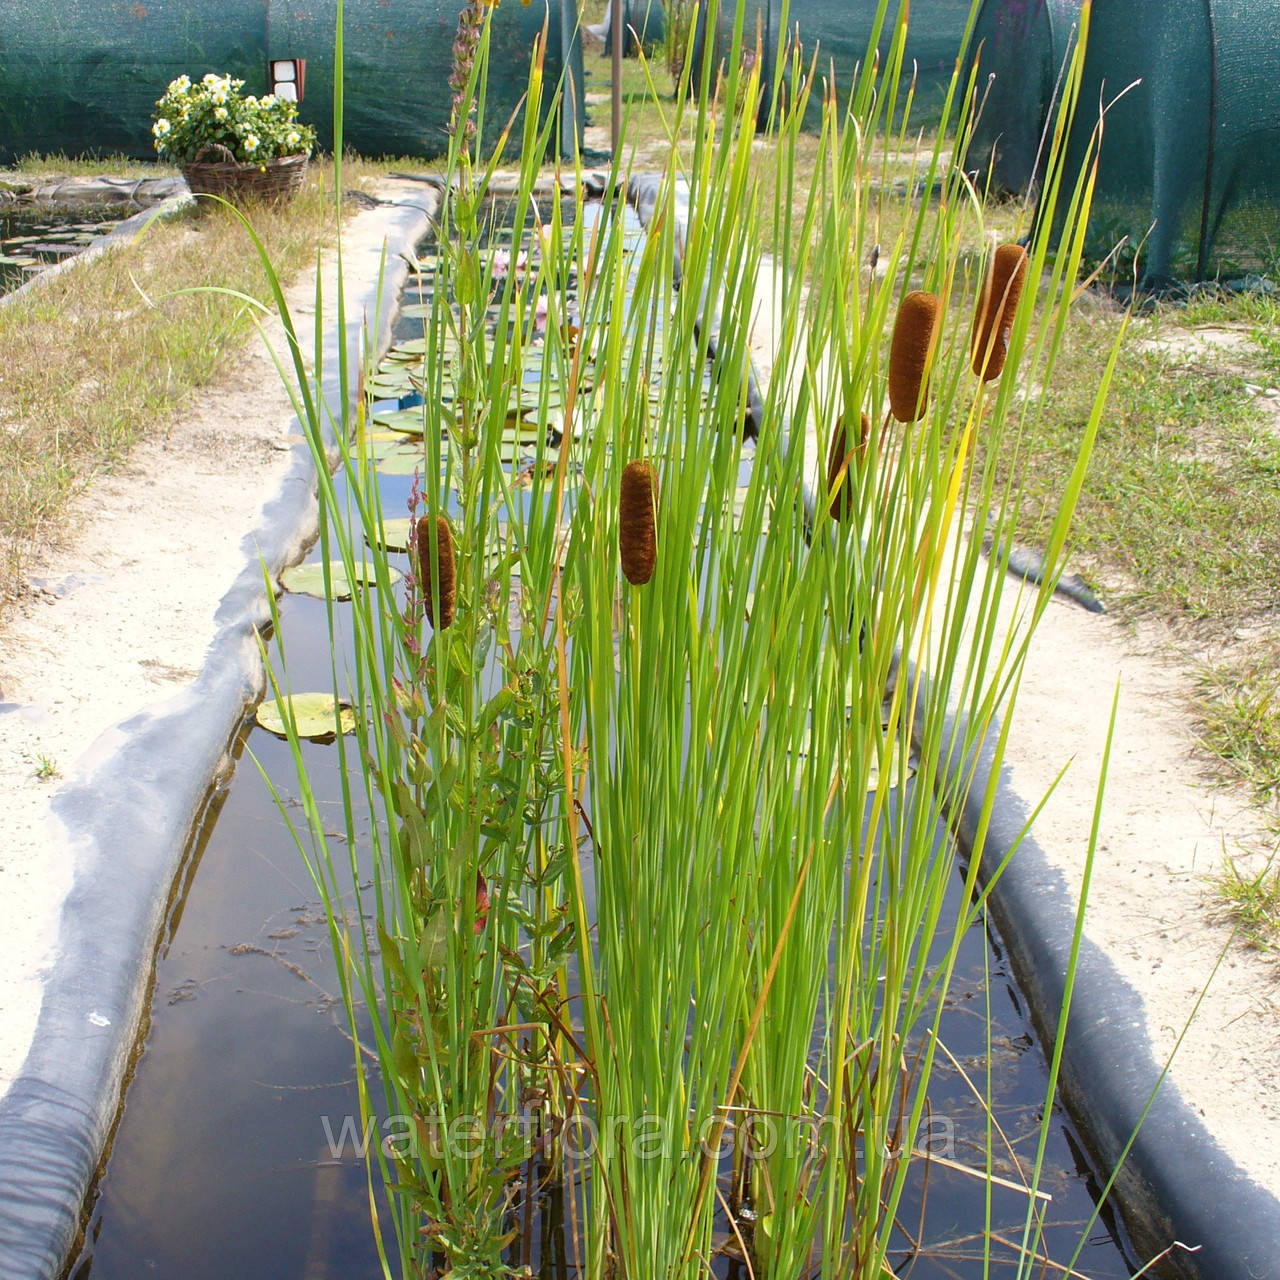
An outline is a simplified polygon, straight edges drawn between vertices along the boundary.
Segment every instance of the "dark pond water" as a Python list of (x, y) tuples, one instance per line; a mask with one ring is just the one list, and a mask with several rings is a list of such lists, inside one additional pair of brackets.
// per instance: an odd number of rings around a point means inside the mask
[(11, 291), (48, 267), (78, 253), (136, 211), (136, 207), (113, 204), (93, 206), (0, 207), (0, 294)]
[[(382, 1274), (370, 1226), (353, 1056), (321, 906), (263, 771), (295, 812), (293, 763), (286, 743), (251, 727), (237, 745), (238, 766), (225, 790), (215, 796), (190, 858), (157, 959), (150, 1018), (105, 1168), (92, 1199), (84, 1249), (68, 1273), (77, 1280), (286, 1280), (362, 1280)], [(984, 1166), (987, 1116), (963, 1076), (982, 1086), (990, 1057), (995, 1118), (1008, 1144), (998, 1139), (995, 1172), (1016, 1183), (1034, 1161), (1048, 1073), (996, 938), (978, 925), (967, 933), (940, 1032), (956, 1066), (940, 1057), (931, 1097), (930, 1149), (958, 1165)], [(998, 1184), (991, 1189), (992, 1266), (983, 1265), (986, 1183), (936, 1161), (914, 1161), (891, 1261), (897, 1273), (927, 1280), (1062, 1274), (1093, 1210), (1095, 1189), (1065, 1118), (1052, 1116), (1042, 1184), (1045, 1252), (1058, 1267), (1038, 1262), (1019, 1273), (1014, 1250), (1028, 1209), (1024, 1193)], [(287, 594), (280, 602), (293, 688), (328, 688), (330, 659), (323, 601)], [(1103, 1219), (1084, 1246), (1075, 1275), (1120, 1280), (1136, 1270)], [(335, 851), (343, 840), (337, 753), (332, 746), (305, 744), (306, 761), (320, 804), (332, 806)], [(542, 1206), (533, 1253), (545, 1278), (569, 1274), (552, 1204)], [(410, 480), (388, 479), (383, 500), (388, 515), (403, 511)], [(745, 1268), (722, 1257), (716, 1272), (745, 1280)]]

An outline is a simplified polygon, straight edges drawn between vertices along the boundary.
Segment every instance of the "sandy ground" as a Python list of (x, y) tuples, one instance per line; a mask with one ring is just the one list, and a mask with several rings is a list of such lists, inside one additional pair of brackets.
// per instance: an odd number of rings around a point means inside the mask
[[(74, 534), (27, 569), (25, 588), (0, 625), (0, 811), (5, 817), (0, 852), (0, 900), (5, 906), (5, 929), (0, 932), (0, 1096), (8, 1089), (26, 1056), (40, 1006), (43, 976), (53, 959), (59, 910), (76, 868), (49, 806), (60, 785), (75, 776), (103, 733), (138, 712), (179, 695), (193, 682), (214, 636), (214, 616), (219, 603), (254, 552), (251, 536), (264, 505), (279, 489), (294, 438), (291, 403), (263, 343), (253, 337), (220, 383), (203, 390), (181, 415), (148, 435), (112, 473), (99, 476), (73, 505), (63, 523)], [(344, 233), (344, 254), (362, 270), (375, 270), (381, 244), (356, 215)], [(289, 304), (303, 332), (313, 323), (315, 287), (311, 274), (288, 290)], [(375, 193), (385, 198), (422, 199), (418, 185), (387, 183)], [(327, 256), (325, 298), (335, 297), (336, 269)], [(283, 335), (277, 325), (267, 335), (283, 355)]]
[(1173, 1057), (1172, 1080), (1239, 1165), (1280, 1196), (1280, 1084), (1272, 1067), (1280, 1053), (1280, 965), (1232, 940), (1206, 879), (1230, 854), (1267, 848), (1270, 837), (1242, 793), (1214, 786), (1194, 752), (1194, 735), (1187, 708), (1190, 677), (1163, 654), (1166, 639), (1155, 625), (1132, 633), (1110, 619), (1087, 613), (1072, 603), (1054, 601), (1035, 636), (1013, 723), (1008, 753), (1015, 790), (1030, 803), (1047, 794), (1059, 769), (1070, 766), (1035, 823), (1036, 839), (1074, 888), (1080, 884), (1113, 696), (1119, 687), (1119, 709), (1106, 782), (1099, 842), (1086, 914), (1086, 934), (1105, 951), (1125, 980), (1144, 998), (1148, 1031), (1158, 1063)]
[[(58, 908), (75, 869), (49, 815), (49, 800), (103, 731), (134, 713), (178, 693), (190, 683), (211, 641), (214, 610), (245, 560), (244, 538), (279, 481), (289, 441), (290, 409), (268, 360), (254, 347), (179, 420), (139, 447), (114, 474), (100, 478), (75, 506), (76, 538), (30, 570), (28, 590), (5, 620), (0, 657), (0, 807), (6, 818), (0, 884), (7, 924), (0, 938), (0, 1093), (22, 1063), (39, 1007), (42, 971), (50, 959)], [(1179, 1089), (1237, 1161), (1264, 1185), (1280, 1195), (1280, 1081), (1270, 1068), (1280, 1051), (1280, 986), (1275, 962), (1230, 944), (1229, 931), (1214, 921), (1206, 876), (1240, 845), (1263, 847), (1265, 832), (1241, 796), (1210, 787), (1193, 755), (1193, 734), (1185, 708), (1187, 677), (1165, 656), (1159, 631), (1128, 632), (1111, 620), (1055, 601), (1033, 643), (1009, 751), (1015, 785), (1027, 801), (1040, 797), (1066, 763), (1072, 764), (1036, 825), (1038, 840), (1071, 881), (1078, 882), (1113, 691), (1120, 680), (1121, 704), (1087, 929), (1146, 1002), (1148, 1028), (1158, 1055), (1169, 1055), (1203, 992), (1202, 1005), (1177, 1055), (1173, 1074)], [(306, 280), (294, 292), (301, 313), (313, 289)], [(39, 778), (41, 761), (53, 762), (59, 776)]]

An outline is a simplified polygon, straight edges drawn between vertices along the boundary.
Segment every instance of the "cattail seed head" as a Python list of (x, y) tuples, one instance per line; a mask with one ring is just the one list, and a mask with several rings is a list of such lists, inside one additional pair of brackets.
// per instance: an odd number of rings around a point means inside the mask
[(635, 586), (647, 584), (653, 576), (656, 557), (655, 506), (656, 496), (653, 469), (646, 460), (632, 460), (622, 473), (619, 509), (619, 545), (623, 572), (629, 583)]
[(996, 249), (974, 319), (971, 337), (972, 369), (984, 382), (999, 378), (1006, 361), (1010, 333), (1025, 281), (1028, 258), (1026, 248), (1017, 244), (1003, 244)]
[[(853, 496), (850, 472), (855, 457), (864, 458), (870, 437), (870, 419), (864, 411), (861, 415), (857, 441), (851, 444), (845, 415), (839, 415), (833, 429), (828, 458), (827, 481), (831, 515), (837, 520), (842, 522), (848, 519), (853, 510)], [(840, 474), (842, 468), (846, 469), (842, 478)]]
[(933, 294), (913, 290), (903, 299), (895, 323), (889, 359), (889, 396), (891, 413), (899, 421), (905, 423), (917, 421), (924, 414), (928, 395), (928, 371), (933, 352), (940, 313), (939, 299)]
[[(434, 518), (437, 542), (437, 554), (433, 565), (431, 550), (431, 534), (432, 516), (419, 517), (416, 527), (416, 550), (419, 570), (418, 575), (427, 616), (434, 630), (439, 630), (449, 627), (454, 619), (455, 597), (455, 570), (451, 531), (447, 520), (442, 515)], [(439, 621), (434, 614), (433, 583), (438, 592), (439, 606)]]

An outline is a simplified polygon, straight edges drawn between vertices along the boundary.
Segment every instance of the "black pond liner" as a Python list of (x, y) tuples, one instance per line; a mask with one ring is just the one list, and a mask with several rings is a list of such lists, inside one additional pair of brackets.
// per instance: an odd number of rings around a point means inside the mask
[[(1080, 954), (1059, 1080), (1059, 1096), (1075, 1124), (1094, 1175), (1105, 1185), (1134, 1138), (1108, 1200), (1118, 1211), (1139, 1258), (1152, 1258), (1180, 1242), (1152, 1274), (1188, 1280), (1252, 1280), (1280, 1276), (1280, 1200), (1252, 1180), (1225, 1152), (1168, 1077), (1163, 1082), (1147, 1031), (1142, 999), (1086, 935)], [(969, 759), (960, 758), (963, 725), (953, 716), (941, 736), (948, 752), (938, 785), (956, 794), (958, 780), (972, 774), (962, 811), (948, 815), (966, 857), (981, 857), (983, 883), (1009, 859), (990, 896), (990, 914), (1007, 951), (1012, 976), (1025, 999), (1035, 1031), (1044, 1045), (1054, 1044), (1075, 928), (1076, 899), (1031, 834), (1022, 837), (1030, 810), (1002, 773), (993, 779), (999, 727), (994, 725)], [(655, 208), (660, 179), (647, 175), (634, 181), (628, 195), (645, 221)], [(995, 782), (995, 799), (982, 847), (975, 848), (983, 798)], [(1081, 835), (1088, 835), (1092, 812), (1080, 814)], [(813, 495), (803, 494), (805, 509), (812, 517)], [(761, 404), (758, 388), (752, 384), (752, 404)]]
[[(92, 765), (59, 793), (53, 809), (76, 856), (75, 881), (62, 909), (56, 959), (46, 983), (33, 1045), (10, 1090), (0, 1101), (0, 1275), (9, 1280), (59, 1276), (78, 1235), (82, 1209), (118, 1110), (123, 1082), (145, 1009), (156, 945), (195, 825), (206, 807), (210, 782), (223, 768), (247, 706), (258, 698), (263, 684), (256, 634), (269, 621), (262, 562), (273, 576), (298, 555), (316, 524), (315, 474), (308, 451), (295, 448), (286, 479), (255, 530), (244, 541), (245, 567), (215, 614), (216, 635), (201, 675), (186, 694), (132, 718), (103, 736)], [(337, 417), (337, 344), (345, 343), (352, 369), (359, 366), (363, 320), (384, 332), (406, 267), (398, 255), (421, 239), (434, 206), (423, 197), (381, 210), (388, 250), (380, 314), (375, 274), (349, 302), (347, 331), (329, 330), (325, 345), (325, 394)]]
[[(366, 1176), (357, 1151), (366, 1141), (352, 1077), (353, 1062), (323, 917), (287, 829), (259, 771), (238, 767), (210, 804), (170, 905), (156, 961), (147, 1038), (137, 1059), (106, 1167), (97, 1185), (83, 1250), (70, 1271), (75, 1280), (122, 1280), (143, 1271), (199, 1277), (365, 1276), (379, 1269), (368, 1221)], [(962, 1063), (997, 1058), (996, 1112), (1024, 1164), (1034, 1147), (1047, 1076), (997, 941), (977, 926), (969, 931), (943, 1019), (943, 1040)], [(985, 1183), (934, 1164), (917, 1163), (902, 1209), (902, 1221), (928, 1232), (921, 1250), (901, 1235), (890, 1256), (920, 1277), (977, 1274)], [(1054, 1119), (1043, 1187), (1055, 1197), (1045, 1245), (1054, 1257), (1070, 1256), (1097, 1192), (1076, 1162), (1071, 1135)], [(980, 1167), (983, 1113), (957, 1073), (940, 1061), (931, 1095), (930, 1149)], [(279, 603), (294, 686), (323, 687), (330, 677), (329, 642), (323, 601), (287, 594)], [(534, 1261), (543, 1276), (564, 1276), (570, 1255), (554, 1194), (529, 1205), (530, 1248), (510, 1262)], [(289, 748), (263, 730), (245, 730), (232, 747), (238, 761), (247, 743), (269, 777), (292, 778)], [(1084, 1273), (1101, 1280), (1128, 1276), (1134, 1268), (1101, 1230), (1083, 1254)], [(303, 745), (322, 803), (338, 798), (336, 757), (330, 748)], [(1022, 1192), (995, 1190), (996, 1221), (1016, 1238), (1026, 1209)], [(384, 510), (392, 511), (404, 478), (384, 481)], [(740, 1265), (721, 1257), (716, 1270), (727, 1277), (745, 1274)], [(997, 1249), (994, 1275), (1013, 1273)], [(995, 1025), (986, 1016), (989, 990)]]

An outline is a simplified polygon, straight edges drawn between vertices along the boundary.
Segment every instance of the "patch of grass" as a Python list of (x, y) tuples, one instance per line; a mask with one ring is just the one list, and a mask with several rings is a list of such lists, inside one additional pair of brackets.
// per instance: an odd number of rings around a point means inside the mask
[(14, 170), (0, 170), (0, 174), (42, 179), (71, 176), (98, 176), (105, 175), (141, 178), (173, 176), (179, 171), (173, 166), (137, 160), (121, 156), (93, 157), (70, 157), (59, 153), (44, 155), (34, 153), (23, 156)]
[[(212, 286), (238, 290), (264, 301), (269, 297), (266, 275), (240, 222), (227, 208), (203, 201), (196, 211), (154, 223), (138, 241), (71, 270), (12, 300), (3, 308), (4, 356), (0, 371), (0, 611), (11, 597), (24, 562), (36, 544), (57, 539), (67, 499), (122, 456), (137, 437), (167, 429), (184, 400), (219, 376), (252, 331), (247, 305), (222, 294), (181, 292)], [(255, 207), (251, 216), (279, 269), (288, 277), (314, 262), (317, 247), (332, 236), (324, 211), (331, 170), (321, 164), (297, 199), (284, 205)], [(347, 173), (347, 182), (356, 185), (378, 167), (364, 164)]]
[(1238, 860), (1228, 859), (1220, 873), (1210, 881), (1224, 904), (1226, 915), (1248, 945), (1259, 950), (1273, 953), (1280, 952), (1280, 868), (1272, 859), (1258, 871), (1243, 870)]
[[(1159, 319), (1138, 325), (1121, 356), (1078, 518), (1076, 543), (1110, 583), (1109, 601), (1128, 614), (1157, 613), (1170, 618), (1227, 625), (1271, 607), (1280, 589), (1280, 440), (1246, 388), (1249, 377), (1223, 360), (1211, 360), (1160, 344), (1170, 339), (1174, 327)], [(1033, 545), (1042, 544), (1054, 516), (1053, 495), (1069, 464), (1088, 409), (1086, 374), (1114, 338), (1114, 324), (1100, 315), (1076, 329), (1055, 373), (1055, 391), (1029, 420), (1016, 465), (1024, 496), (1019, 536)]]
[(1230, 775), (1249, 786), (1261, 800), (1274, 804), (1280, 797), (1280, 665), (1280, 638), (1271, 635), (1264, 643), (1247, 651), (1234, 651), (1228, 659), (1202, 667), (1199, 677), (1200, 696), (1197, 704), (1200, 720), (1201, 743)]
[(41, 781), (48, 781), (59, 776), (60, 772), (55, 758), (39, 753), (34, 758), (34, 776)]
[[(624, 59), (622, 74), (622, 105), (627, 154), (637, 157), (637, 168), (655, 168), (663, 163), (669, 144), (668, 122), (675, 118), (675, 83), (660, 51), (656, 51), (643, 60), (634, 56)], [(602, 53), (598, 47), (584, 50), (585, 93), (600, 99), (588, 105), (588, 123), (609, 130), (611, 126), (611, 65), (607, 46)]]

